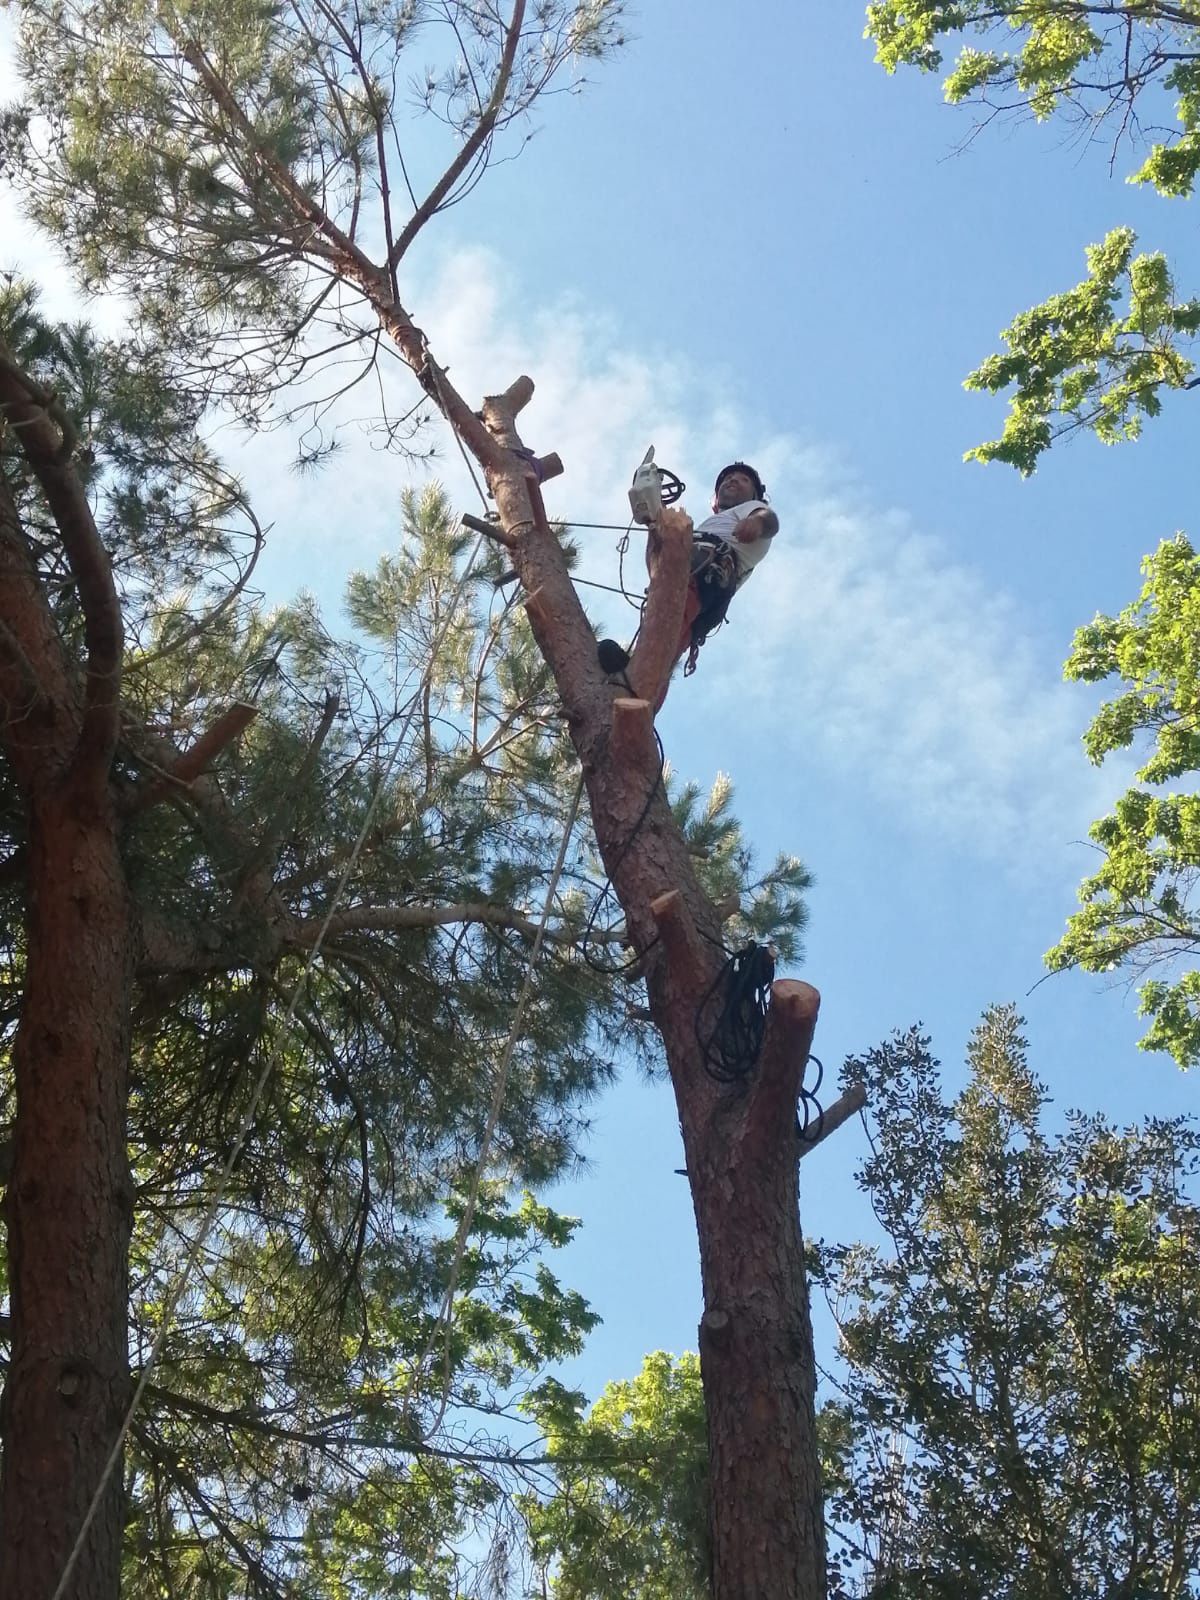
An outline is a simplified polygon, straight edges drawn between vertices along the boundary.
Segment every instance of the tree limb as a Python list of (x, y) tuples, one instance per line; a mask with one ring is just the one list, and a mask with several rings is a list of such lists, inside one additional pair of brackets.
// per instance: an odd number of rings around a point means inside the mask
[(77, 743), (71, 759), (75, 775), (86, 781), (105, 781), (118, 740), (121, 670), (124, 639), (122, 616), (108, 556), (98, 533), (83, 487), (67, 454), (71, 437), (44, 402), (34, 400), (10, 349), (0, 340), (0, 415), (8, 422), (46, 498), (63, 545), (83, 610), (86, 653), (84, 701)]
[[(536, 936), (537, 923), (510, 907), (486, 902), (460, 902), (436, 906), (419, 905), (352, 908), (334, 915), (328, 924), (327, 937), (334, 938), (347, 933), (375, 931), (380, 932), (431, 928), (448, 925), (473, 923), (516, 931), (529, 938)], [(289, 930), (289, 941), (306, 947), (316, 936), (323, 924), (323, 917), (296, 919)]]
[(495, 129), (510, 82), (525, 13), (525, 0), (517, 0), (508, 27), (491, 97), (478, 122), (454, 159), (406, 224), (392, 248), (388, 258), (389, 269), (394, 270), (421, 229), (434, 216), (442, 202)]
[(639, 634), (630, 659), (628, 676), (636, 694), (657, 706), (675, 663), (685, 607), (692, 543), (692, 521), (684, 512), (666, 507), (661, 514), (657, 527), (649, 530), (647, 557), (650, 581)]
[(854, 1084), (845, 1092), (821, 1115), (816, 1131), (812, 1137), (803, 1136), (798, 1158), (802, 1159), (856, 1114), (866, 1106), (867, 1098), (865, 1086), (861, 1084)]

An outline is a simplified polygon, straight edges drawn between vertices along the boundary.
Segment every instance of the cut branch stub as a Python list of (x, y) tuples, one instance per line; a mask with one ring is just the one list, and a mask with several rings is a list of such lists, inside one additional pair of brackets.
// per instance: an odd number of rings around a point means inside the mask
[(707, 978), (704, 946), (681, 891), (674, 889), (651, 900), (649, 909), (655, 921), (669, 965), (682, 986), (700, 990)]
[(658, 758), (653, 729), (653, 711), (648, 701), (635, 698), (617, 698), (613, 703), (612, 737), (610, 749), (614, 761), (624, 766), (640, 767), (648, 771), (657, 764)]
[(516, 428), (515, 417), (531, 401), (534, 391), (533, 381), (527, 375), (521, 375), (500, 394), (487, 396), (483, 400), (480, 414), (488, 431), (496, 441), (509, 450), (520, 452), (524, 447)]
[(805, 1065), (810, 1052), (820, 1005), (820, 993), (811, 985), (800, 980), (782, 979), (773, 983), (760, 1065), (758, 1091), (753, 1100), (753, 1120), (768, 1139), (777, 1128), (780, 1118), (793, 1119)]
[(866, 1088), (861, 1084), (856, 1084), (841, 1095), (821, 1116), (816, 1132), (802, 1140), (798, 1157), (802, 1159), (858, 1112), (864, 1108), (867, 1102)]
[(241, 734), (257, 714), (257, 708), (245, 702), (235, 702), (167, 769), (164, 776), (147, 785), (134, 802), (135, 809), (144, 810), (162, 800), (170, 790), (171, 785), (183, 785), (191, 783), (205, 772), (218, 755)]
[(532, 379), (527, 375), (520, 375), (499, 396), (485, 397), (484, 404), (485, 412), (490, 405), (501, 405), (514, 416), (526, 407), (533, 397), (535, 387)]

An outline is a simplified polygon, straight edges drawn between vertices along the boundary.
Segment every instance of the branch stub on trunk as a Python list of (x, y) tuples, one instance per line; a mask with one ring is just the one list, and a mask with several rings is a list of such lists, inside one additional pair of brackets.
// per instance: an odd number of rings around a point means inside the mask
[(622, 765), (649, 770), (657, 764), (658, 759), (653, 730), (653, 713), (650, 703), (644, 699), (623, 697), (613, 700), (611, 751), (614, 760)]

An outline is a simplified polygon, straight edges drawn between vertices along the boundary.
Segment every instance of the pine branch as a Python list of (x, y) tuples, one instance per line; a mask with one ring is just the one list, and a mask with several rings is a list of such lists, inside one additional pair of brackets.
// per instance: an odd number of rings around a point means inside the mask
[(455, 184), (494, 131), (510, 82), (525, 13), (525, 0), (516, 0), (506, 36), (491, 97), (478, 122), (454, 159), (407, 223), (393, 246), (388, 259), (389, 269), (394, 270), (422, 228), (431, 220)]
[[(108, 556), (96, 528), (86, 495), (69, 457), (75, 437), (56, 402), (21, 370), (10, 349), (0, 340), (0, 415), (10, 428), (42, 490), (61, 539), (83, 611), (86, 655), (84, 699), (75, 746), (70, 758), (75, 775), (85, 781), (105, 781), (118, 740), (121, 669), (124, 639), (121, 611)], [(65, 710), (70, 698), (65, 690), (66, 672), (60, 640), (57, 644), (58, 665), (52, 669), (58, 692), (54, 696)], [(40, 636), (38, 674), (50, 666), (44, 619), (35, 629)], [(49, 616), (43, 595), (40, 608)], [(4, 507), (6, 523), (11, 509)]]

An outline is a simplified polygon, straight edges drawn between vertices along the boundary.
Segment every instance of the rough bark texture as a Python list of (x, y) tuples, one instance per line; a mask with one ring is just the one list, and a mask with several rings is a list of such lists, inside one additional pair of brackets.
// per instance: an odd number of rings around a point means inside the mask
[[(12, 1356), (3, 1401), (3, 1466), (0, 1475), (0, 1594), (18, 1600), (51, 1600), (120, 1426), (128, 1389), (126, 1320), (128, 1248), (132, 1209), (125, 1136), (130, 978), (130, 921), (113, 817), (69, 783), (37, 797), (30, 818), (28, 953), (25, 1002), (14, 1050), (17, 1104), (13, 1167), (5, 1204), (12, 1318)], [(67, 1593), (74, 1600), (113, 1600), (118, 1593), (123, 1525), (121, 1472), (115, 1471), (86, 1540)]]
[[(709, 1436), (714, 1593), (719, 1598), (825, 1594), (821, 1487), (815, 1445), (815, 1367), (799, 1212), (795, 1102), (770, 1108), (773, 1073), (787, 1074), (786, 1058), (797, 1048), (806, 1052), (816, 1014), (816, 993), (805, 985), (776, 984), (774, 1028), (760, 1060), (760, 1094), (728, 1095), (703, 1107), (701, 1126), (684, 1129), (700, 1245), (705, 1308), (700, 1327), (700, 1349)], [(791, 1120), (786, 1130), (779, 1127), (777, 1116)]]
[[(109, 778), (117, 737), (123, 630), (110, 566), (50, 403), (0, 345), (0, 721), (0, 744), (24, 803), (28, 834), (24, 858), (26, 901), (24, 997), (13, 1049), (16, 1107), (12, 1162), (3, 1208), (9, 1269), (11, 1354), (0, 1412), (0, 1595), (13, 1600), (52, 1600), (119, 1431), (127, 1390), (127, 1263), (132, 1211), (125, 1128), (133, 933)], [(83, 660), (72, 657), (55, 625), (5, 467), (20, 453), (53, 520), (83, 609)], [(115, 1600), (120, 1583), (122, 1478), (114, 1472), (65, 1593), (72, 1600)]]

